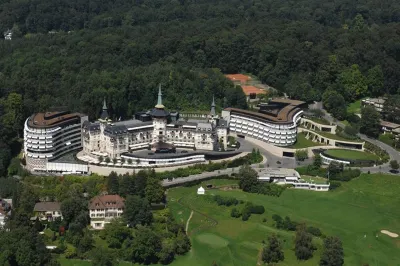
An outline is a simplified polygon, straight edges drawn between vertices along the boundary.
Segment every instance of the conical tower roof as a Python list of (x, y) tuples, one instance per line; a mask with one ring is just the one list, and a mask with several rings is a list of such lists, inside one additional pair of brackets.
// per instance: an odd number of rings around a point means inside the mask
[(157, 105), (154, 107), (159, 109), (163, 109), (165, 108), (163, 104), (162, 103), (162, 97), (161, 84), (159, 84), (159, 88), (158, 97)]
[(162, 98), (161, 83), (159, 86), (158, 99), (157, 103), (154, 109), (152, 110), (151, 115), (154, 117), (165, 117), (169, 116), (169, 112), (163, 109), (166, 107), (162, 104)]
[(213, 101), (212, 101), (210, 114), (213, 116), (217, 115), (216, 114), (215, 107), (216, 107), (215, 102), (214, 95), (213, 97)]
[(109, 115), (108, 116), (108, 111), (105, 98), (104, 97), (102, 111), (100, 118), (100, 119), (105, 120), (107, 119)]

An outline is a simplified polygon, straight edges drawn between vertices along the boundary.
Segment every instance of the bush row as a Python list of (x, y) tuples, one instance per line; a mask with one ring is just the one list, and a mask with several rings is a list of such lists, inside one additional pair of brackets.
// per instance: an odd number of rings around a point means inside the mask
[(240, 202), (236, 198), (232, 197), (225, 197), (218, 195), (217, 195), (213, 197), (214, 201), (218, 202), (217, 203), (217, 205), (222, 206), (220, 205), (228, 206), (235, 205), (235, 206), (239, 204)]
[(260, 205), (254, 205), (253, 203), (249, 202), (247, 202), (244, 207), (240, 210), (235, 207), (231, 210), (231, 217), (237, 218), (242, 217), (243, 222), (244, 221), (246, 221), (250, 218), (251, 214), (262, 214), (266, 211), (265, 210), (264, 206)]
[[(279, 229), (290, 231), (296, 231), (296, 229), (299, 224), (300, 223), (291, 220), (290, 217), (286, 216), (287, 217), (283, 218), (279, 215), (275, 214), (272, 217), (272, 218), (275, 222), (275, 226), (278, 230)], [(312, 235), (319, 237), (323, 236), (323, 235), (320, 229), (316, 227), (310, 226), (308, 227), (307, 228), (307, 232), (311, 234)]]
[[(343, 181), (349, 181), (354, 178), (360, 176), (361, 172), (359, 169), (353, 169), (347, 168), (349, 169), (339, 170), (337, 172), (331, 171), (329, 173), (329, 178), (330, 180)], [(296, 168), (296, 171), (298, 171), (300, 175), (307, 175), (312, 176), (327, 177), (328, 175), (328, 169), (326, 168), (316, 168), (312, 165), (307, 165), (309, 166), (300, 167)]]
[(383, 149), (367, 141), (366, 141), (364, 146), (365, 150), (366, 150), (380, 157), (380, 160), (377, 161), (377, 164), (380, 164), (388, 162), (390, 159), (390, 157), (386, 150)]

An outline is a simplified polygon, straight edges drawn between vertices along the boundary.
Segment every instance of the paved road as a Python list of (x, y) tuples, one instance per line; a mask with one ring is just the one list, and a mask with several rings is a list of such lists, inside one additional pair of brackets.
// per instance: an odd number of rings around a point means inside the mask
[[(283, 158), (276, 156), (272, 154), (267, 150), (262, 147), (256, 146), (244, 139), (238, 138), (237, 139), (240, 143), (239, 151), (246, 152), (251, 152), (253, 148), (258, 148), (260, 152), (264, 157), (265, 159), (263, 163), (258, 163), (251, 166), (258, 171), (260, 170), (260, 166), (264, 167), (279, 168), (277, 167), (286, 168), (292, 168), (292, 169), (296, 167), (296, 161), (292, 158)], [(188, 176), (189, 177), (181, 177), (174, 179), (170, 181), (166, 179), (162, 181), (162, 185), (166, 187), (176, 185), (182, 183), (193, 181), (200, 180), (219, 175), (228, 175), (232, 173), (238, 173), (240, 168), (240, 167), (233, 168), (223, 169), (211, 172), (204, 172), (200, 174)]]

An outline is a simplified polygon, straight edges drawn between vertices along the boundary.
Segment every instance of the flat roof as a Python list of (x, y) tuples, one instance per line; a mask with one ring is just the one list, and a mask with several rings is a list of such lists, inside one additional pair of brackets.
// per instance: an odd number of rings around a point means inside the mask
[(228, 108), (224, 109), (224, 110), (249, 116), (278, 123), (286, 123), (291, 122), (295, 114), (301, 111), (300, 106), (306, 103), (304, 102), (295, 100), (285, 99), (274, 99), (269, 102), (272, 103), (279, 103), (286, 104), (284, 107), (278, 110), (276, 116), (268, 114), (250, 111), (236, 108)]
[(364, 102), (368, 102), (366, 101), (372, 102), (376, 104), (384, 104), (385, 100), (384, 98), (368, 98), (361, 100)]
[(79, 113), (59, 112), (47, 112), (43, 113), (37, 113), (32, 115), (28, 120), (28, 126), (34, 128), (47, 128), (59, 126), (68, 122), (80, 122), (80, 118), (85, 115)]
[(254, 86), (248, 86), (242, 85), (244, 86), (241, 86), (243, 91), (245, 94), (245, 95), (249, 96), (251, 94), (266, 94), (267, 92), (265, 90), (258, 88)]
[(380, 125), (385, 127), (392, 128), (392, 129), (399, 128), (400, 126), (399, 124), (394, 123), (386, 121), (381, 120), (380, 123)]
[(252, 79), (251, 78), (251, 77), (246, 75), (240, 74), (226, 74), (225, 77), (226, 77), (232, 81), (241, 81), (239, 82), (244, 83)]
[(287, 168), (266, 168), (259, 172), (258, 175), (260, 177), (266, 177), (283, 176), (299, 176), (299, 174), (296, 170)]

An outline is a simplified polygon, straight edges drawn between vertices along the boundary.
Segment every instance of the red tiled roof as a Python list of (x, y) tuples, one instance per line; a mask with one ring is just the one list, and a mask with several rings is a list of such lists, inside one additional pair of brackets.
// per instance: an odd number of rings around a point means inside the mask
[(118, 195), (105, 195), (101, 196), (96, 196), (92, 198), (89, 204), (89, 209), (103, 209), (111, 207), (116, 208), (124, 208), (124, 198), (123, 198)]
[(241, 74), (226, 74), (225, 76), (232, 81), (241, 81), (239, 82), (244, 83), (250, 80), (252, 79), (250, 78), (252, 77)]
[(241, 86), (243, 91), (247, 97), (248, 96), (251, 94), (266, 94), (266, 91), (261, 89), (254, 86)]

